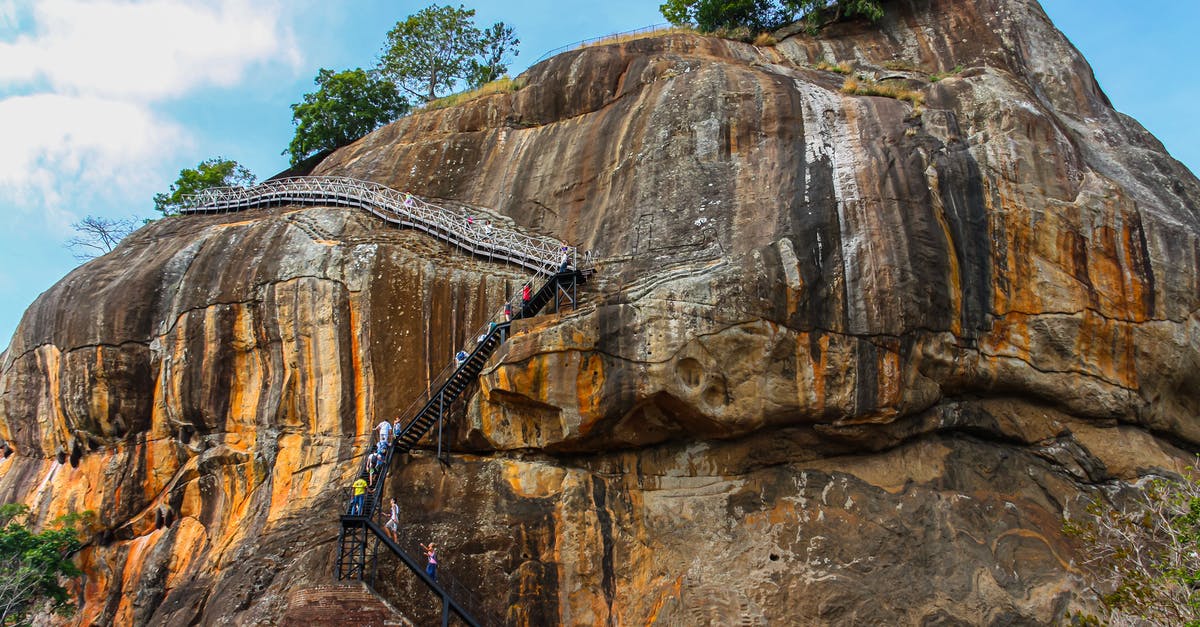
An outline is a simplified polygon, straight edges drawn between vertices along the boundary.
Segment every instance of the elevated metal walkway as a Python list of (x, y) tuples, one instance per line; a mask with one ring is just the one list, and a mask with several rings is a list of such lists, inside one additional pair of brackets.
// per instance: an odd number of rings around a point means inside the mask
[(488, 225), (459, 210), (442, 207), (377, 183), (346, 177), (293, 177), (271, 180), (252, 187), (227, 187), (211, 188), (188, 197), (183, 214), (224, 213), (252, 208), (293, 204), (346, 206), (360, 208), (398, 226), (420, 230), (475, 255), (514, 264), (544, 275), (552, 275), (561, 267), (563, 255), (567, 255), (569, 268), (584, 268), (590, 265), (586, 258), (580, 258), (577, 248), (549, 237), (524, 234), (514, 230)]

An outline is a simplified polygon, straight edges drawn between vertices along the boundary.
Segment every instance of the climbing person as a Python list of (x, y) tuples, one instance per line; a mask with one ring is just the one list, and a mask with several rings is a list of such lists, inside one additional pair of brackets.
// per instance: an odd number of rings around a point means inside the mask
[(411, 209), (414, 205), (414, 200), (411, 194), (405, 194), (404, 206)]
[(387, 449), (389, 445), (388, 440), (381, 439), (378, 443), (376, 448), (376, 452), (378, 457), (377, 463), (382, 464), (383, 459), (386, 455)]
[(484, 226), (485, 235), (489, 238), (491, 238), (493, 230), (492, 223), (487, 219)]
[(506, 322), (512, 322), (512, 307), (511, 303), (506, 303), (504, 307), (504, 315)]
[(467, 227), (469, 228), (473, 228), (474, 226), (474, 221), (472, 216), (468, 215), (466, 218)]
[(421, 544), (420, 546), (425, 552), (428, 562), (427, 561), (426, 573), (435, 583), (437, 579), (436, 575), (437, 567), (436, 548), (435, 543), (432, 542), (428, 545)]
[(379, 437), (380, 441), (390, 444), (390, 438), (392, 425), (386, 420), (382, 420), (374, 429), (379, 432)]
[(385, 525), (385, 530), (393, 542), (399, 543), (398, 532), (398, 525), (399, 507), (394, 497), (390, 498), (390, 510), (389, 517)]
[(455, 356), (456, 367), (461, 367), (463, 363), (467, 360), (468, 354), (464, 350), (460, 350)]
[(393, 427), (392, 429), (393, 435), (393, 439), (400, 437), (402, 429), (401, 417), (397, 416), (393, 423)]
[(570, 260), (568, 248), (564, 246), (562, 247), (562, 251), (559, 269), (558, 271), (561, 273), (566, 272), (569, 266), (569, 262)]
[(368, 482), (363, 477), (359, 476), (352, 484), (352, 502), (350, 511), (350, 515), (355, 516), (361, 516), (363, 513), (364, 499), (368, 486)]
[(532, 291), (530, 283), (525, 283), (522, 289), (522, 301), (523, 307), (528, 305), (532, 297)]
[(369, 486), (374, 486), (376, 480), (376, 476), (378, 465), (378, 458), (377, 454), (373, 453), (368, 456), (366, 471), (367, 471), (367, 481)]

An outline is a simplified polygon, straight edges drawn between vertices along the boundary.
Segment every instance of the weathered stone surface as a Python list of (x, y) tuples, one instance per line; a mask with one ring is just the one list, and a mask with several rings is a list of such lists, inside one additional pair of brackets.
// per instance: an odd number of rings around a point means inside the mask
[[(520, 322), (450, 432), (455, 459), (447, 468), (420, 453), (398, 465), (388, 491), (401, 499), (406, 539), (441, 543), (443, 567), (479, 593), (491, 611), (516, 624), (1053, 623), (1070, 607), (1090, 606), (1059, 520), (1098, 492), (1116, 493), (1142, 476), (1181, 468), (1200, 442), (1200, 183), (1136, 122), (1112, 110), (1085, 62), (1031, 0), (894, 2), (881, 27), (847, 22), (813, 38), (794, 34), (770, 49), (687, 34), (645, 39), (569, 52), (530, 69), (525, 89), (405, 118), (328, 157), (315, 173), (349, 175), (493, 210), (527, 229), (546, 232), (597, 251), (600, 268), (577, 311)], [(337, 504), (371, 421), (402, 409), (519, 276), (347, 210), (310, 209), (164, 220), (69, 276), (34, 304), (4, 356), (0, 387), (0, 434), (18, 453), (0, 464), (0, 497), (29, 501), (46, 514), (87, 507), (103, 512), (105, 542), (86, 549), (83, 622), (268, 622), (283, 611), (290, 594), (324, 580), (330, 568)], [(900, 81), (925, 93), (926, 105), (840, 93), (842, 76), (812, 68), (818, 58), (852, 64), (864, 77)], [(379, 589), (419, 624), (428, 617), (430, 597), (392, 563)], [(935, 83), (929, 73), (964, 69)]]

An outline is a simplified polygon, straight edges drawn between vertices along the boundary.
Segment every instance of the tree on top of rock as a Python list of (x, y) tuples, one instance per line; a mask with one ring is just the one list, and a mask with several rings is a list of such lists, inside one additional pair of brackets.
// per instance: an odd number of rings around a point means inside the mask
[(187, 204), (189, 195), (208, 189), (218, 187), (248, 186), (254, 184), (256, 178), (248, 169), (235, 161), (218, 157), (203, 161), (195, 168), (185, 168), (180, 171), (179, 177), (166, 193), (159, 193), (154, 196), (155, 209), (165, 214), (175, 214)]
[(508, 70), (509, 54), (515, 57), (519, 54), (516, 48), (520, 42), (515, 36), (513, 28), (506, 25), (502, 22), (498, 22), (482, 32), (480, 42), (480, 51), (478, 58), (470, 60), (467, 80), (471, 88), (476, 88), (493, 81), (500, 79)]
[(432, 5), (398, 23), (388, 34), (388, 42), (380, 59), (380, 70), (401, 89), (427, 102), (455, 89), (463, 81), (475, 86), (496, 78), (507, 69), (503, 61), (509, 52), (515, 55), (518, 42), (510, 28), (500, 22), (481, 32), (474, 24), (475, 11), (460, 7)]
[(389, 81), (379, 79), (375, 73), (357, 68), (336, 73), (327, 69), (320, 69), (315, 81), (318, 88), (316, 92), (305, 94), (301, 103), (291, 105), (296, 132), (285, 153), (289, 155), (293, 167), (310, 155), (325, 150), (331, 150), (346, 145), (407, 112), (409, 105)]
[(864, 16), (873, 21), (883, 17), (882, 0), (667, 0), (659, 9), (666, 19), (676, 25), (693, 24), (702, 32), (725, 30), (748, 29), (753, 32), (773, 30), (793, 22), (799, 14), (814, 28), (820, 24), (822, 20), (835, 21), (844, 17)]

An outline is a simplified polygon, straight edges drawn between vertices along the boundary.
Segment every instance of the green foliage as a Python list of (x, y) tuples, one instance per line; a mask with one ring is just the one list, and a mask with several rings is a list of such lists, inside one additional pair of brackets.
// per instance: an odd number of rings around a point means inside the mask
[(388, 42), (381, 56), (380, 71), (401, 89), (427, 102), (436, 99), (439, 94), (454, 90), (463, 81), (473, 86), (483, 85), (508, 70), (505, 61), (509, 54), (516, 55), (517, 40), (512, 29), (499, 22), (481, 32), (474, 24), (475, 10), (458, 7), (432, 5), (396, 24), (388, 34)]
[(516, 48), (519, 43), (512, 28), (507, 26), (502, 22), (498, 22), (482, 32), (480, 43), (480, 52), (477, 59), (470, 59), (467, 77), (467, 81), (470, 88), (477, 89), (499, 79), (504, 76), (508, 69), (508, 61), (509, 53), (515, 57), (519, 54)]
[(184, 206), (187, 196), (214, 187), (244, 186), (253, 185), (256, 179), (248, 169), (234, 161), (218, 157), (203, 161), (195, 168), (186, 168), (182, 169), (176, 182), (172, 184), (167, 193), (159, 193), (154, 196), (155, 209), (165, 214), (175, 213)]
[(880, 19), (884, 13), (880, 0), (668, 0), (660, 6), (660, 11), (667, 20), (676, 25), (695, 24), (700, 32), (732, 31), (741, 28), (757, 31), (774, 30), (795, 20), (797, 15), (802, 15), (812, 30), (820, 26), (823, 20), (836, 21), (845, 17), (863, 16), (872, 21)]
[(785, 7), (787, 3), (774, 0), (668, 0), (660, 6), (660, 11), (667, 20), (676, 25), (694, 23), (699, 31), (709, 33), (721, 30), (730, 31), (741, 28), (756, 31), (772, 30), (789, 22), (794, 18), (794, 12)]
[(1163, 624), (1200, 625), (1200, 482), (1190, 467), (1189, 475), (1180, 480), (1157, 480), (1147, 483), (1128, 507), (1117, 508), (1098, 498), (1087, 507), (1085, 516), (1078, 520), (1064, 519), (1064, 532), (1081, 540), (1084, 563), (1110, 622), (1120, 624)]
[(336, 73), (327, 69), (320, 69), (314, 82), (318, 87), (316, 92), (305, 94), (303, 102), (291, 105), (296, 132), (285, 153), (290, 155), (291, 165), (296, 165), (310, 155), (328, 149), (334, 149), (345, 145), (404, 114), (408, 109), (408, 102), (399, 95), (391, 82), (377, 78), (376, 74), (357, 68)]
[(67, 515), (57, 520), (51, 528), (35, 533), (28, 527), (29, 508), (22, 504), (6, 504), (0, 508), (0, 625), (28, 624), (29, 614), (43, 607), (63, 615), (71, 615), (75, 609), (62, 579), (77, 576), (80, 572), (71, 559), (73, 555), (82, 545), (78, 527), (92, 516), (91, 512)]

